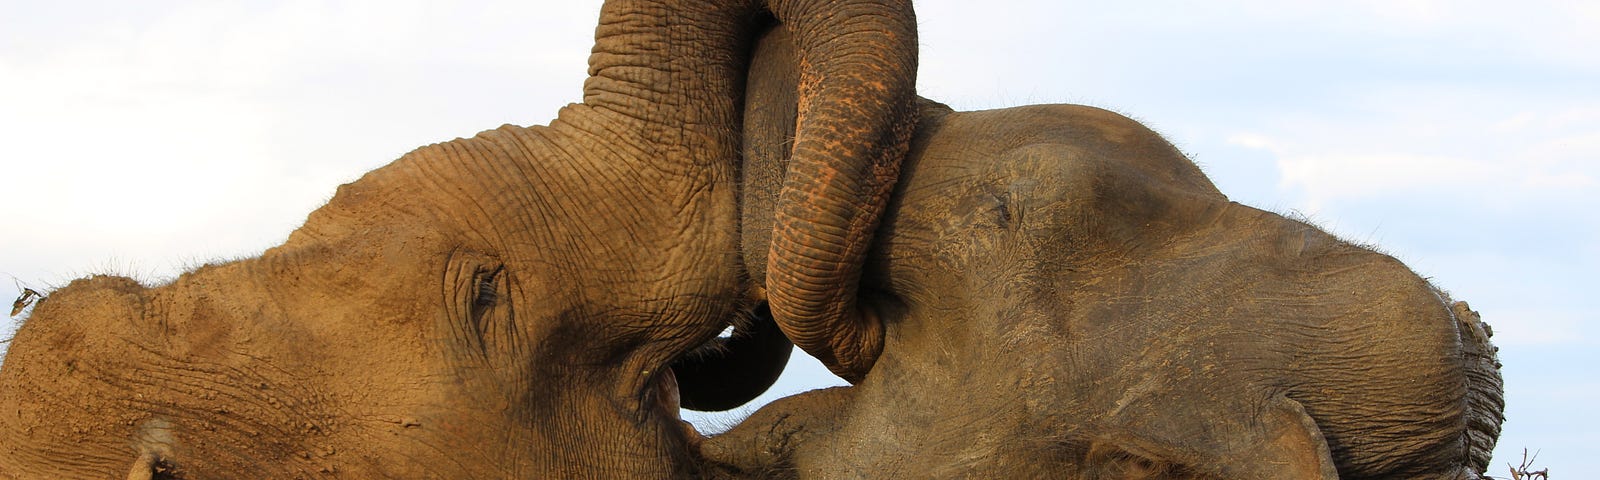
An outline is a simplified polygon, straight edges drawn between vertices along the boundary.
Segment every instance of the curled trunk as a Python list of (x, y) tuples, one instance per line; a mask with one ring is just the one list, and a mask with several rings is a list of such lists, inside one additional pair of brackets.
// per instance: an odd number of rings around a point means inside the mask
[[(670, 2), (635, 0), (607, 2), (603, 12), (585, 91), (585, 103), (655, 124), (644, 144), (670, 147), (664, 151), (646, 152), (666, 157), (663, 166), (732, 165), (736, 157), (738, 108), (749, 50), (765, 12), (793, 33), (799, 55), (798, 119), (791, 163), (779, 195), (765, 290), (777, 323), (793, 341), (851, 382), (862, 378), (881, 348), (882, 325), (856, 303), (856, 289), (865, 253), (889, 195), (915, 125), (914, 92), (916, 61), (915, 19), (908, 0), (828, 2), (797, 0), (772, 0), (763, 5), (752, 2)], [(679, 38), (703, 39), (696, 51), (670, 52)], [(654, 101), (631, 92), (665, 92), (686, 97)], [(652, 120), (681, 120), (676, 124)]]
[[(894, 129), (875, 146), (882, 169), (857, 176), (831, 176), (810, 171), (802, 158), (828, 148), (825, 144), (804, 141), (807, 126), (808, 84), (816, 82), (805, 72), (808, 61), (803, 41), (791, 25), (777, 25), (764, 34), (753, 57), (746, 89), (742, 207), (743, 255), (754, 276), (766, 279), (773, 315), (790, 339), (824, 363), (832, 371), (855, 384), (869, 370), (882, 348), (883, 326), (859, 295), (862, 261), (892, 187), (917, 119), (910, 104), (916, 101), (915, 94), (905, 96), (906, 104), (893, 106)], [(875, 197), (861, 200), (854, 206), (802, 201), (808, 191), (844, 190), (837, 183), (856, 182), (851, 188), (869, 187)], [(809, 217), (832, 219), (834, 223), (814, 222), (820, 225), (845, 225), (839, 229), (813, 228), (804, 220)], [(833, 258), (847, 258), (846, 262), (824, 261)]]
[[(890, 21), (889, 29), (857, 28), (863, 39), (852, 51), (835, 52), (836, 61), (819, 55), (827, 39), (814, 34), (818, 22), (831, 16), (799, 10), (787, 15), (801, 21), (785, 22), (799, 51), (797, 115), (791, 159), (775, 207), (774, 227), (766, 271), (768, 298), (776, 322), (794, 343), (823, 362), (831, 371), (851, 382), (862, 380), (883, 348), (883, 324), (857, 296), (865, 256), (890, 195), (915, 127), (915, 23), (907, 2), (887, 2), (881, 5), (860, 5), (839, 14)], [(850, 123), (829, 121), (829, 116), (847, 112), (878, 121)], [(872, 78), (890, 78), (898, 82), (876, 82)]]

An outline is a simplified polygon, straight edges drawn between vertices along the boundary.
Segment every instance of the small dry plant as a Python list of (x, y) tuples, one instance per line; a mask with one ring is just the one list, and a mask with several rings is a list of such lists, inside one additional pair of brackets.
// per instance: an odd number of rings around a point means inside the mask
[(1529, 457), (1527, 449), (1524, 449), (1521, 462), (1519, 466), (1512, 466), (1508, 465), (1511, 480), (1548, 480), (1548, 468), (1532, 471), (1529, 470), (1537, 458), (1538, 452), (1534, 452), (1533, 456)]

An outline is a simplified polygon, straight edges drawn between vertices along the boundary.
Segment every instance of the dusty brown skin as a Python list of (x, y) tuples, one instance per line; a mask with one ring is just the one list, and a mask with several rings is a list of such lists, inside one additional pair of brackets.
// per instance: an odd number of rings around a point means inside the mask
[[(831, 148), (807, 150), (788, 199), (805, 204), (778, 208), (789, 212), (886, 201), (887, 183), (908, 136), (915, 66), (914, 22), (908, 2), (714, 2), (611, 1), (603, 8), (583, 103), (569, 106), (547, 127), (506, 127), (419, 149), (343, 188), (284, 243), (254, 258), (200, 268), (164, 286), (146, 287), (124, 278), (101, 276), (75, 281), (40, 303), (12, 341), (0, 379), (0, 478), (658, 478), (695, 473), (691, 433), (678, 419), (670, 362), (713, 337), (735, 317), (741, 286), (735, 186), (744, 70), (755, 31), (775, 19), (801, 31), (809, 55), (805, 141)], [(854, 211), (826, 214), (818, 230), (871, 234), (872, 228), (825, 225), (831, 217), (874, 226)], [(809, 256), (819, 262), (858, 263), (845, 254)], [(801, 306), (838, 299), (802, 293)]]
[[(884, 352), (868, 375), (854, 386), (815, 391), (774, 402), (726, 434), (708, 440), (704, 452), (742, 473), (777, 478), (1472, 478), (1484, 470), (1499, 430), (1503, 404), (1499, 372), (1484, 324), (1462, 303), (1453, 303), (1392, 257), (1344, 242), (1301, 222), (1231, 202), (1189, 161), (1152, 131), (1120, 115), (1089, 107), (1054, 105), (959, 113), (929, 102), (863, 281), (868, 305), (886, 313)], [(764, 44), (750, 75), (744, 229), (762, 232), (792, 113), (790, 64), (781, 39)], [(744, 254), (759, 266), (763, 248), (747, 244)]]

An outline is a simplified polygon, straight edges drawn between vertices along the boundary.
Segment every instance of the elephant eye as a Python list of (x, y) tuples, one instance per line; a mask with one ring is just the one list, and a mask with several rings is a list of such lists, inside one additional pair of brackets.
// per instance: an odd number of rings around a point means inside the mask
[(503, 268), (495, 268), (490, 270), (482, 270), (477, 273), (473, 305), (474, 315), (479, 314), (484, 310), (497, 304), (499, 295), (497, 279)]

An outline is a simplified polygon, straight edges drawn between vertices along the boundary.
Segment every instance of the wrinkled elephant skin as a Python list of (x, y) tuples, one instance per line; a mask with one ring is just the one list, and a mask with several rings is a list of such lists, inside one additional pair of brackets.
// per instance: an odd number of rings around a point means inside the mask
[[(617, 0), (603, 6), (582, 103), (567, 106), (549, 126), (506, 126), (471, 137), (422, 147), (342, 188), (281, 245), (252, 258), (198, 268), (165, 285), (146, 286), (122, 277), (99, 276), (75, 281), (39, 302), (10, 345), (0, 377), (0, 478), (666, 478), (697, 473), (696, 433), (679, 420), (674, 362), (718, 357), (685, 355), (713, 338), (736, 318), (750, 289), (739, 265), (736, 184), (743, 72), (754, 33), (772, 20), (805, 32), (813, 55), (807, 131), (835, 149), (798, 151), (796, 165), (810, 175), (853, 185), (799, 182), (785, 207), (791, 224), (827, 228), (827, 205), (885, 204), (894, 171), (914, 121), (915, 24), (908, 2)], [(777, 372), (761, 368), (753, 386), (695, 393), (688, 383), (717, 381), (719, 373), (704, 362), (685, 378), (684, 396), (698, 405), (735, 406), (764, 389)], [(843, 272), (860, 272), (860, 257), (806, 256)], [(789, 308), (838, 303), (827, 295), (802, 298)], [(826, 218), (792, 218), (815, 204)], [(755, 344), (789, 348), (772, 333)], [(876, 225), (872, 212), (845, 220)]]
[[(1084, 106), (1055, 105), (960, 113), (929, 101), (862, 283), (887, 325), (884, 352), (868, 375), (854, 386), (815, 391), (776, 401), (704, 446), (705, 453), (746, 474), (808, 478), (1470, 478), (1484, 470), (1499, 430), (1503, 400), (1498, 367), (1486, 328), (1464, 303), (1457, 303), (1389, 256), (1335, 238), (1306, 223), (1231, 202), (1187, 159), (1151, 130), (1120, 115)], [(781, 155), (791, 108), (784, 55), (765, 50), (752, 73), (747, 125), (746, 228), (759, 231)], [(758, 265), (762, 248), (746, 244), (745, 255)]]

